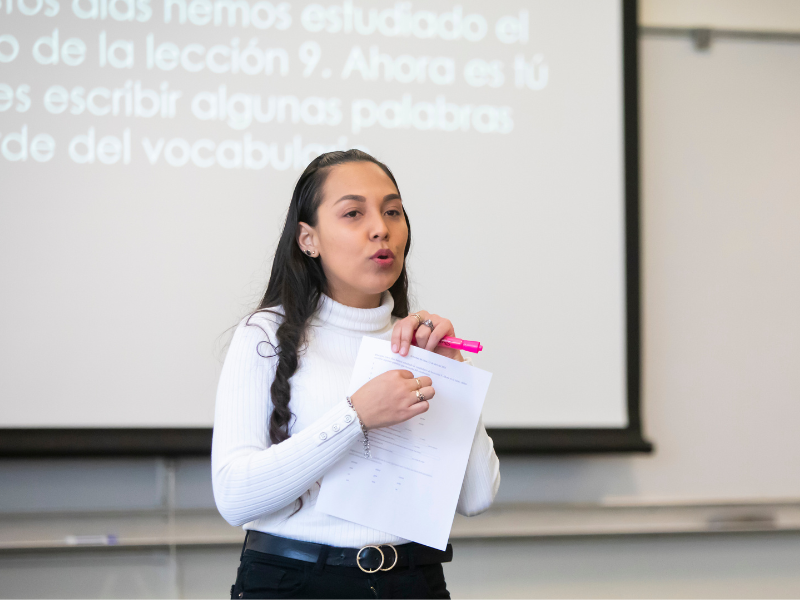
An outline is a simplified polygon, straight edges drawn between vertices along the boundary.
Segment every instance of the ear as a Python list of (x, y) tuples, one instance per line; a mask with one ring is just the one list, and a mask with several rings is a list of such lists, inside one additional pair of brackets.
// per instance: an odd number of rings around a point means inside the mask
[(306, 223), (302, 222), (299, 222), (296, 237), (298, 245), (303, 253), (308, 255), (308, 250), (312, 253), (309, 255), (313, 257), (319, 254), (317, 243), (317, 238), (316, 233), (313, 228)]

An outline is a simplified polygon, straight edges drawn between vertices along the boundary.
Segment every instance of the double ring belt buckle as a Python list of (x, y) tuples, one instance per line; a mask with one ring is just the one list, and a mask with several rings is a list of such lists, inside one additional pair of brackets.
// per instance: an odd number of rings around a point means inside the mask
[(391, 544), (382, 544), (382, 545), (391, 547), (394, 553), (394, 561), (390, 567), (386, 568), (382, 568), (379, 570), (384, 571), (388, 571), (395, 567), (398, 561), (399, 556), (397, 551), (395, 547)]
[[(395, 547), (391, 544), (383, 544), (379, 545), (366, 545), (359, 550), (356, 557), (358, 566), (364, 573), (374, 573), (378, 571), (388, 571), (395, 567), (398, 561), (398, 553)], [(370, 569), (364, 568), (361, 564), (361, 554), (365, 549), (373, 548), (378, 551), (381, 557), (380, 565), (374, 569)], [(386, 558), (380, 546), (387, 546), (391, 547), (394, 553), (394, 560), (391, 566), (383, 568), (384, 563)]]

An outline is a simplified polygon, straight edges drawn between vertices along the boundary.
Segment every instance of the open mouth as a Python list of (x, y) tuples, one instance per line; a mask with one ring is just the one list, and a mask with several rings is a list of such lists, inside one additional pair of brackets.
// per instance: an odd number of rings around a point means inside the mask
[(392, 251), (387, 249), (381, 249), (374, 254), (370, 259), (377, 264), (382, 267), (387, 267), (391, 266), (394, 262), (394, 255)]
[(394, 255), (392, 251), (387, 249), (383, 249), (376, 252), (371, 258), (374, 260), (383, 260), (394, 259)]

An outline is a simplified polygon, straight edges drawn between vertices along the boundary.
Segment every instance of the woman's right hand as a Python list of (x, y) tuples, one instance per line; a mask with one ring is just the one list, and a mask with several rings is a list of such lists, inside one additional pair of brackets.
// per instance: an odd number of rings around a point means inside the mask
[(419, 391), (426, 399), (420, 402), (417, 397), (418, 386), (412, 372), (405, 370), (390, 370), (372, 379), (356, 391), (351, 397), (352, 404), (363, 424), (369, 429), (374, 429), (389, 426), (406, 421), (429, 410), (429, 401), (435, 394), (431, 378), (424, 376), (418, 377), (421, 387)]

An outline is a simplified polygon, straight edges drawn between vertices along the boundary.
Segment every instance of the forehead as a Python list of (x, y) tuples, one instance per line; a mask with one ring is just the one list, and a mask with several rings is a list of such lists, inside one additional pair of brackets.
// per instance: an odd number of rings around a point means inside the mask
[(382, 199), (385, 195), (398, 192), (388, 175), (377, 165), (371, 162), (356, 162), (337, 165), (331, 169), (326, 179), (323, 190), (323, 204), (334, 202), (345, 195), (357, 195), (364, 196), (368, 199), (373, 196)]

